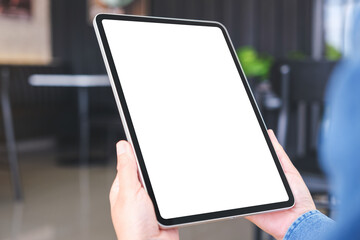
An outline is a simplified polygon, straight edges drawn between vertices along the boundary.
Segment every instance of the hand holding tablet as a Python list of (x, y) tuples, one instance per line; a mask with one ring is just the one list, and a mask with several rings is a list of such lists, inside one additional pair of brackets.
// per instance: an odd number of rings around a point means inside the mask
[(296, 203), (293, 208), (287, 210), (248, 216), (246, 218), (255, 224), (264, 231), (270, 234), (276, 239), (283, 239), (285, 234), (292, 223), (299, 217), (303, 214), (316, 208), (309, 191), (301, 176), (277, 140), (272, 130), (268, 130), (268, 133), (277, 155), (280, 161), (285, 174), (294, 195), (295, 201)]
[(139, 180), (136, 161), (130, 144), (124, 141), (117, 143), (117, 157), (118, 161), (117, 166), (117, 174), (111, 189), (110, 194), (111, 214), (117, 238), (123, 240), (130, 239), (134, 240), (141, 239), (179, 239), (178, 230), (174, 228), (165, 230), (160, 229), (157, 222), (153, 206), (151, 200), (142, 186)]
[(257, 213), (273, 211), (293, 207), (294, 198), (268, 135), (264, 124), (225, 28), (219, 23), (213, 22), (100, 14), (95, 19), (94, 24), (120, 115), (127, 138), (133, 147), (141, 180), (153, 204), (157, 220), (163, 228)]
[[(130, 145), (124, 141), (117, 143), (118, 161), (118, 173), (112, 186), (110, 194), (111, 212), (114, 225), (118, 239), (178, 239), (178, 230), (173, 228), (171, 229), (163, 229), (159, 228), (157, 222), (153, 206), (151, 201), (145, 190), (141, 185), (138, 176), (136, 165), (136, 161)], [(269, 131), (269, 135), (288, 179), (290, 185), (293, 189), (297, 203), (293, 208), (287, 210), (269, 213), (260, 214), (246, 217), (259, 227), (277, 239), (282, 239), (288, 228), (295, 219), (305, 212), (316, 209), (310, 194), (300, 175), (294, 167), (284, 151), (277, 141), (272, 131)]]

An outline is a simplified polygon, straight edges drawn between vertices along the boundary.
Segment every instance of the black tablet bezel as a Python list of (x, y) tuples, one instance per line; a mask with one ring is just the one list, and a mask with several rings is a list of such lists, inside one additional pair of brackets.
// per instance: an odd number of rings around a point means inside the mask
[[(97, 33), (101, 40), (103, 55), (108, 64), (108, 74), (111, 74), (116, 91), (118, 95), (128, 129), (141, 171), (147, 191), (154, 205), (155, 212), (159, 223), (167, 228), (171, 226), (223, 218), (232, 217), (276, 210), (279, 209), (291, 208), (294, 204), (294, 198), (287, 180), (283, 171), (280, 163), (267, 132), (264, 122), (259, 111), (252, 94), (245, 76), (239, 63), (234, 49), (226, 29), (223, 25), (217, 22), (179, 19), (175, 19), (152, 17), (122, 15), (106, 14), (98, 14), (94, 20), (94, 24), (97, 29)], [(227, 210), (202, 214), (181, 217), (168, 219), (164, 219), (160, 214), (159, 210), (150, 180), (146, 168), (145, 164), (132, 122), (116, 69), (104, 30), (102, 23), (104, 19), (113, 20), (118, 20), (135, 21), (161, 23), (206, 26), (217, 27), (221, 29), (239, 73), (244, 86), (264, 136), (268, 145), (281, 178), (289, 197), (288, 201), (262, 205)]]

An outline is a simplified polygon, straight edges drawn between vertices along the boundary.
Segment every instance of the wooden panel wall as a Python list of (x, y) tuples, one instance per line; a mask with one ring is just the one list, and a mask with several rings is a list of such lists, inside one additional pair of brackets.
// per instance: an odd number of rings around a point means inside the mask
[[(268, 53), (280, 58), (285, 56), (291, 51), (298, 50), (310, 55), (311, 49), (311, 22), (312, 0), (151, 0), (151, 15), (158, 16), (212, 20), (221, 22), (227, 27), (234, 44), (235, 48), (245, 45), (252, 45), (260, 51)], [(92, 74), (105, 72), (102, 60), (93, 29), (87, 20), (87, 0), (59, 0), (52, 0), (52, 33), (53, 53), (55, 57), (68, 63), (72, 68), (74, 73), (81, 73)]]
[(152, 0), (152, 11), (153, 15), (158, 16), (214, 20), (223, 23), (227, 28), (233, 41), (235, 48), (244, 45), (251, 45), (255, 47), (260, 51), (269, 53), (277, 57), (284, 57), (291, 51), (301, 51), (307, 54), (311, 53), (311, 18), (312, 0), (180, 0)]
[(69, 66), (75, 74), (94, 74), (105, 73), (105, 70), (100, 51), (92, 25), (88, 22), (87, 7), (87, 0), (52, 0), (52, 31), (53, 53), (54, 57), (68, 64)]

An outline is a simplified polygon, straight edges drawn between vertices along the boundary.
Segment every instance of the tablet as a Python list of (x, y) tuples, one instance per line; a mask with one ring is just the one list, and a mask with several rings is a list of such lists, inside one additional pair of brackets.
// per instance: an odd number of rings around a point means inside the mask
[(289, 208), (294, 205), (294, 199), (285, 176), (267, 133), (266, 128), (258, 109), (225, 27), (219, 23), (215, 22), (119, 15), (100, 14), (95, 17), (94, 24), (98, 39), (127, 139), (132, 145), (136, 156), (142, 181), (152, 201), (159, 224), (163, 227), (168, 227)]

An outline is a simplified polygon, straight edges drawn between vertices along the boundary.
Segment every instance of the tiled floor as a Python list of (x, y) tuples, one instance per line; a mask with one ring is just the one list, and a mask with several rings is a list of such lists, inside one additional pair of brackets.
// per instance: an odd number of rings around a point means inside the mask
[[(0, 165), (0, 240), (45, 240), (82, 239), (86, 240), (99, 239), (115, 239), (109, 212), (108, 194), (115, 172), (112, 163), (105, 166), (92, 166), (88, 168), (81, 168), (73, 166), (66, 167), (57, 165), (53, 152), (41, 153), (29, 153), (20, 155), (21, 176), (24, 188), (25, 200), (21, 203), (14, 203), (11, 194), (10, 176), (5, 164)], [(180, 240), (199, 240), (203, 239), (210, 240), (220, 239), (224, 240), (233, 239), (252, 239), (253, 233), (253, 226), (247, 221), (243, 219), (237, 219), (182, 228), (180, 232)]]

